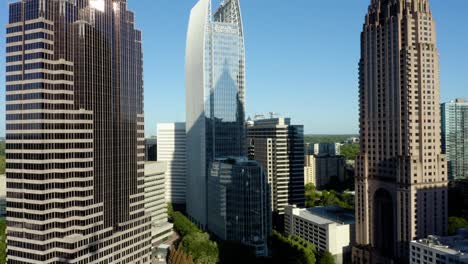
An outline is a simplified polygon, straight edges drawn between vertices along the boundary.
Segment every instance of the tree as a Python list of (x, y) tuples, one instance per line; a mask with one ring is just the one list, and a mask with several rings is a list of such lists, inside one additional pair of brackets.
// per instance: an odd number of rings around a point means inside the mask
[(340, 151), (341, 155), (345, 156), (346, 159), (354, 161), (359, 153), (360, 151), (360, 145), (358, 144), (343, 144), (345, 145), (341, 146)]
[(218, 262), (219, 256), (218, 246), (217, 246), (216, 242), (210, 241), (209, 235), (207, 233), (195, 232), (184, 237), (182, 241), (183, 250), (188, 254), (190, 254), (193, 258), (195, 263), (200, 264), (215, 264)]
[(448, 222), (448, 232), (451, 236), (452, 235), (456, 234), (457, 230), (461, 228), (468, 228), (468, 220), (463, 218), (457, 217), (449, 217)]
[(0, 219), (0, 264), (5, 264), (6, 262), (6, 246), (7, 248), (6, 241), (6, 222), (3, 218), (1, 221)]
[(319, 263), (320, 264), (335, 264), (335, 260), (333, 256), (330, 252), (326, 251), (321, 257)]
[(300, 238), (294, 236), (286, 237), (275, 231), (274, 230), (270, 239), (271, 247), (273, 252), (273, 256), (272, 263), (291, 264), (316, 264), (315, 253), (315, 247), (311, 243)]

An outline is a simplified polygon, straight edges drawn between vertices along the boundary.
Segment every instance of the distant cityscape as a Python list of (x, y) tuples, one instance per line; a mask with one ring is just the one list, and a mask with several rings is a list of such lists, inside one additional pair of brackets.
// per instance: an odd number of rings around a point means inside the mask
[[(16, 0), (9, 3), (9, 20), (6, 26), (6, 137), (0, 140), (0, 264), (57, 263), (214, 264), (218, 263), (339, 264), (417, 264), (468, 263), (468, 104), (466, 92), (449, 102), (440, 102), (439, 57), (434, 20), (428, 0), (371, 0), (368, 10), (363, 10), (364, 22), (360, 39), (359, 82), (359, 135), (309, 135), (297, 120), (271, 112), (250, 117), (246, 113), (246, 61), (245, 38), (240, 0), (225, 0), (218, 4), (211, 0), (198, 0), (188, 16), (185, 62), (186, 121), (182, 122), (151, 124), (145, 121), (144, 105), (143, 63), (153, 58), (144, 57), (142, 34), (125, 0)], [(157, 126), (156, 135), (145, 139), (145, 126)]]

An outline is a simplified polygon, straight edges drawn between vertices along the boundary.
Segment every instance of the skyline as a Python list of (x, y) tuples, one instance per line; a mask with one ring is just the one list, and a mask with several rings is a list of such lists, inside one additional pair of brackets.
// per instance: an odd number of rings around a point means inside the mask
[[(314, 3), (304, 0), (300, 0), (301, 5), (272, 4), (264, 0), (246, 1), (242, 1), (246, 48), (246, 116), (266, 113), (272, 111), (293, 119), (300, 124), (304, 124), (306, 133), (321, 134), (358, 134), (358, 85), (359, 33), (362, 29), (362, 13), (366, 11), (370, 0), (338, 3), (330, 1)], [(143, 31), (144, 59), (146, 137), (156, 135), (156, 123), (185, 121), (185, 54), (186, 32), (191, 7), (196, 1), (141, 0), (137, 1), (129, 0), (129, 8), (137, 12), (136, 25)], [(430, 2), (437, 24), (438, 44), (441, 60), (441, 102), (446, 102), (459, 97), (467, 97), (468, 78), (463, 78), (468, 66), (468, 53), (462, 48), (468, 46), (468, 28), (455, 25), (468, 25), (468, 18), (463, 16), (462, 10), (468, 9), (468, 2), (463, 0), (452, 0), (449, 6), (442, 0), (434, 0)], [(4, 74), (0, 78), (0, 113), (3, 117), (0, 123), (0, 137), (5, 136), (5, 95)], [(7, 0), (0, 7), (0, 22), (5, 26), (7, 18)], [(0, 55), (5, 56), (5, 30), (0, 33)], [(282, 88), (293, 92), (280, 94)], [(1, 60), (0, 67), (5, 69), (5, 61)], [(281, 18), (283, 13), (296, 14), (296, 16), (288, 15)], [(320, 115), (326, 109), (328, 115)], [(268, 21), (266, 29), (264, 21)]]

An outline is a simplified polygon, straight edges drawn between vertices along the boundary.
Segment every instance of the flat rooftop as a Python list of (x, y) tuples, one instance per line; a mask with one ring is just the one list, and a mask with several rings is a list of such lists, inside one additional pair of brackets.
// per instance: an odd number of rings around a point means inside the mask
[(305, 209), (300, 209), (299, 215), (303, 218), (321, 225), (323, 225), (335, 223), (339, 225), (351, 225), (355, 224), (355, 220), (354, 211), (337, 206), (327, 206), (325, 207), (316, 207)]

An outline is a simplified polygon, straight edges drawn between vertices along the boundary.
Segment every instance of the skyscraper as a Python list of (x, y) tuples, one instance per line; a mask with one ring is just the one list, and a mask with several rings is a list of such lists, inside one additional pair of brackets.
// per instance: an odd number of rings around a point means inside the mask
[[(439, 79), (439, 58), (436, 42), (435, 24), (430, 9), (428, 0), (372, 0), (366, 16), (361, 37), (360, 83), (359, 95), (360, 103), (360, 127), (361, 151), (356, 162), (356, 213), (357, 243), (361, 245), (370, 245), (373, 249), (373, 256), (397, 259), (399, 264), (408, 262), (409, 241), (429, 235), (445, 234), (447, 226), (447, 163), (441, 151), (440, 132)], [(361, 263), (359, 256), (365, 256), (356, 249), (354, 262)]]
[(208, 180), (208, 203), (209, 209), (208, 216), (208, 230), (216, 235), (218, 238), (229, 241), (238, 241), (249, 247), (259, 256), (265, 256), (268, 254), (267, 245), (267, 239), (271, 234), (272, 227), (271, 222), (270, 189), (266, 176), (262, 167), (255, 161), (250, 161), (245, 158), (237, 158), (217, 159), (212, 163)]
[(448, 103), (443, 103), (441, 106), (442, 130), (442, 149), (444, 154), (446, 154), (448, 162), (448, 176), (449, 180), (459, 180), (468, 179), (468, 102), (462, 99), (457, 99)]
[[(248, 139), (253, 157), (250, 157), (260, 162), (264, 168), (267, 174), (269, 183), (272, 189), (271, 193), (272, 197), (272, 211), (279, 215), (283, 215), (286, 205), (293, 205), (304, 206), (305, 201), (304, 194), (304, 138), (302, 125), (292, 125), (289, 118), (256, 119), (253, 124), (249, 125), (247, 131)], [(282, 224), (277, 222), (277, 217), (274, 221), (277, 226)]]
[(6, 97), (7, 113), (6, 122), (7, 144), (7, 181), (8, 263), (148, 263), (150, 256), (150, 241), (151, 237), (149, 217), (145, 215), (144, 200), (144, 164), (145, 160), (141, 32), (134, 28), (134, 14), (128, 10), (126, 0), (22, 0), (10, 4), (7, 31)]
[(185, 123), (166, 123), (157, 125), (157, 151), (158, 161), (162, 161), (167, 163), (166, 178), (166, 200), (174, 204), (186, 204), (186, 180), (187, 176), (186, 171), (186, 162), (187, 158), (186, 153), (186, 138)]
[(211, 0), (200, 0), (192, 9), (188, 28), (186, 52), (186, 107), (187, 165), (187, 212), (191, 218), (201, 226), (205, 228), (207, 221), (207, 204), (206, 189), (210, 163), (217, 158), (245, 156), (245, 112), (244, 99), (245, 95), (244, 42), (239, 0), (227, 0), (222, 3), (212, 16), (212, 9)]

